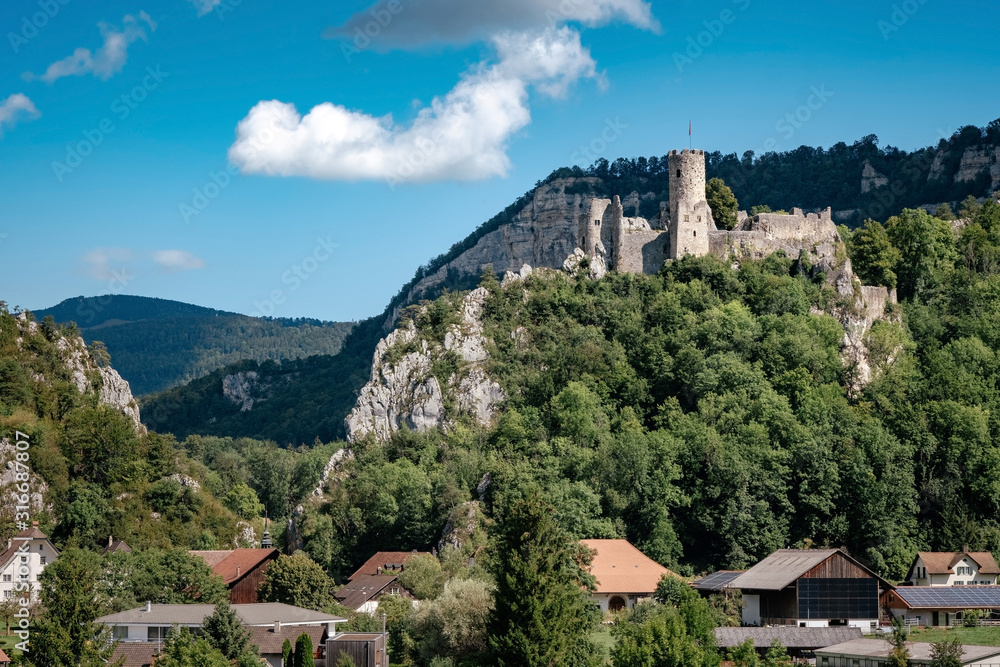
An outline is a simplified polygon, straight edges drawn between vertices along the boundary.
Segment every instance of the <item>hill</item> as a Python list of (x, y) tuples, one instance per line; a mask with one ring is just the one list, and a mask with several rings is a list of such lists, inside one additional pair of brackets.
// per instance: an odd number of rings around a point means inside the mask
[(103, 342), (122, 376), (129, 382), (135, 395), (150, 394), (196, 379), (228, 364), (249, 360), (258, 361), (292, 359), (338, 352), (353, 323), (324, 322), (310, 319), (279, 319), (257, 318), (164, 299), (122, 295), (107, 295), (98, 297), (74, 297), (49, 308), (33, 312), (39, 320), (50, 316), (60, 323), (75, 322), (86, 343)]
[[(653, 216), (667, 197), (666, 156), (631, 159), (600, 160), (588, 169), (560, 168), (446, 252), (418, 268), (413, 278), (400, 289), (380, 316), (361, 322), (332, 360), (306, 360), (291, 374), (278, 367), (233, 365), (197, 384), (146, 399), (147, 414), (156, 416), (150, 427), (180, 434), (199, 433), (272, 438), (284, 443), (346, 437), (342, 420), (348, 415), (369, 373), (372, 357), (379, 339), (394, 328), (405, 306), (436, 297), (446, 290), (466, 290), (478, 284), (483, 267), (490, 265), (500, 274), (523, 266), (559, 268), (580, 242), (578, 222), (591, 197), (620, 195), (627, 215)], [(722, 177), (732, 187), (743, 209), (761, 205), (776, 209), (833, 207), (840, 223), (856, 226), (868, 217), (884, 220), (910, 206), (936, 206), (948, 201), (956, 210), (962, 197), (985, 197), (1000, 186), (1000, 119), (983, 128), (967, 126), (932, 147), (909, 152), (892, 147), (879, 148), (877, 137), (867, 136), (851, 144), (839, 143), (828, 149), (803, 147), (792, 151), (760, 155), (707, 154), (708, 177)], [(239, 372), (253, 371), (269, 399), (252, 405), (226, 398), (224, 382), (233, 383)], [(276, 425), (295, 422), (295, 438), (286, 437)], [(292, 420), (287, 406), (299, 406)]]

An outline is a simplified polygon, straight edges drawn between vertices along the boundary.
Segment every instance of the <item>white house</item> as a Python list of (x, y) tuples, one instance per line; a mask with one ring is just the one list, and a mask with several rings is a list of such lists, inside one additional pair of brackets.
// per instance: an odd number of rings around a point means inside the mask
[(30, 585), (33, 599), (37, 600), (40, 592), (39, 577), (47, 564), (52, 563), (58, 557), (59, 553), (47, 536), (38, 529), (36, 521), (32, 527), (21, 531), (14, 536), (0, 555), (0, 597), (3, 601), (24, 597), (24, 584)]
[(596, 588), (593, 595), (602, 612), (615, 611), (633, 608), (638, 601), (651, 597), (655, 594), (659, 581), (664, 575), (677, 576), (668, 569), (644, 555), (641, 551), (624, 539), (585, 539), (580, 542), (594, 553), (589, 572), (596, 578)]
[(919, 586), (997, 585), (1000, 568), (990, 552), (971, 552), (966, 550), (962, 552), (919, 552), (906, 578), (911, 585)]

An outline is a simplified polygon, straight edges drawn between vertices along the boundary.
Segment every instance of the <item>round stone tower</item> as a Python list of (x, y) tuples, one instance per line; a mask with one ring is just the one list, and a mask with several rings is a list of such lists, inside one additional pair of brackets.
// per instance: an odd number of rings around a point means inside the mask
[(701, 256), (709, 253), (709, 232), (716, 229), (706, 198), (706, 171), (704, 150), (686, 150), (679, 151), (671, 151), (668, 157), (669, 165), (669, 195), (670, 217), (669, 225), (670, 243), (670, 258), (675, 259), (688, 255)]

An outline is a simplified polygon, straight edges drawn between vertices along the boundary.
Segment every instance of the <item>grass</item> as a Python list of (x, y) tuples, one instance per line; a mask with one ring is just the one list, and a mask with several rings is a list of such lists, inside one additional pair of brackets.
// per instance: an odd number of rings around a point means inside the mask
[(0, 648), (9, 656), (14, 656), (14, 647), (17, 642), (21, 641), (17, 635), (4, 635), (5, 627), (0, 627)]
[(948, 638), (958, 637), (962, 643), (977, 645), (1000, 646), (1000, 627), (973, 627), (933, 628), (914, 629), (910, 634), (910, 641), (935, 643)]
[(608, 657), (605, 663), (610, 664), (610, 655), (615, 643), (614, 637), (611, 634), (609, 626), (602, 624), (590, 634), (590, 639), (595, 645), (603, 648)]

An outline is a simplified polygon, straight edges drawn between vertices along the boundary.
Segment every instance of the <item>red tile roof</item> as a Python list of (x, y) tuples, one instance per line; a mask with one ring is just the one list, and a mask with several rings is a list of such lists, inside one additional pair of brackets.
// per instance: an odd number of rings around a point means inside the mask
[(110, 663), (113, 664), (119, 659), (125, 657), (121, 667), (149, 667), (153, 664), (154, 658), (158, 656), (162, 645), (158, 642), (119, 642), (114, 649)]
[(278, 549), (240, 549), (217, 551), (190, 551), (191, 554), (202, 558), (216, 574), (221, 575), (227, 585), (234, 583), (256, 568), (269, 561), (277, 558), (279, 554)]
[(0, 664), (10, 664), (11, 660), (10, 659), (5, 652), (1, 649), (0, 650)]
[(580, 542), (595, 553), (589, 572), (597, 579), (596, 593), (619, 593), (652, 594), (656, 589), (657, 585), (664, 574), (678, 576), (646, 556), (626, 540), (618, 539), (587, 539)]
[(411, 551), (407, 552), (383, 552), (379, 551), (370, 558), (348, 578), (350, 580), (361, 575), (375, 575), (393, 571), (401, 570), (412, 557), (418, 555), (431, 555), (426, 552)]

